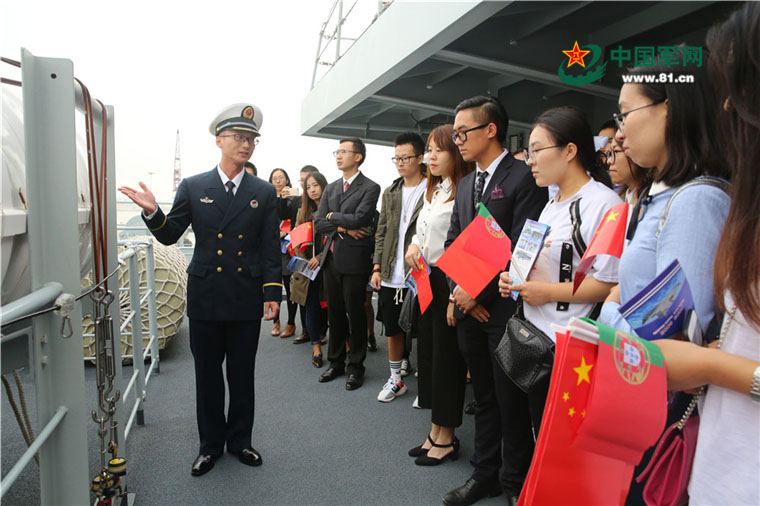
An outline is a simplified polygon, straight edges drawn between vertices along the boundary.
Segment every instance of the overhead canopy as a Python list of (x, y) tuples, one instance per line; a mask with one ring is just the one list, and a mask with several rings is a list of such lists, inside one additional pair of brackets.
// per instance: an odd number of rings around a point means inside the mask
[[(392, 145), (395, 136), (403, 130), (416, 130), (424, 135), (437, 125), (453, 122), (453, 109), (462, 99), (481, 94), (497, 96), (506, 107), (510, 117), (510, 149), (525, 143), (531, 122), (542, 111), (558, 105), (577, 105), (585, 110), (595, 129), (615, 113), (622, 72), (633, 62), (635, 48), (670, 46), (684, 43), (688, 46), (703, 47), (708, 27), (723, 19), (741, 3), (734, 2), (407, 2), (397, 0), (380, 16), (303, 99), (301, 131), (305, 135), (330, 138), (359, 137), (370, 143)], [(605, 76), (598, 81), (580, 86), (565, 83), (558, 77), (558, 69), (567, 59), (562, 52), (571, 50), (576, 40), (581, 47), (590, 44), (599, 46), (607, 63)], [(631, 61), (610, 61), (611, 51), (621, 49), (631, 51)], [(706, 51), (703, 56), (703, 66), (707, 63)]]

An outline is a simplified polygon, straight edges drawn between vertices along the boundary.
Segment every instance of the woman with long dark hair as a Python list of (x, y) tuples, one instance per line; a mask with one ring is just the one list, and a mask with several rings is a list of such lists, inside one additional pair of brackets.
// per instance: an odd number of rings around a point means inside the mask
[(612, 139), (604, 151), (611, 181), (617, 188), (618, 193), (622, 199), (632, 205), (635, 205), (641, 194), (651, 183), (651, 179), (646, 169), (638, 165), (626, 156), (622, 148), (615, 139)]
[(459, 443), (453, 432), (462, 423), (466, 370), (466, 365), (459, 351), (453, 303), (449, 301), (449, 288), (445, 275), (435, 264), (444, 251), (444, 246), (454, 206), (456, 186), (463, 177), (474, 169), (474, 164), (465, 162), (451, 137), (453, 130), (453, 125), (442, 125), (433, 130), (428, 137), (426, 148), (428, 156), (428, 180), (422, 208), (417, 219), (416, 233), (413, 237), (405, 255), (406, 262), (416, 271), (420, 270), (419, 258), (422, 253), (431, 268), (430, 278), (433, 300), (424, 314), (420, 316), (418, 332), (418, 403), (421, 408), (432, 408), (432, 423), (427, 438), (421, 445), (409, 450), (408, 455), (417, 458), (415, 463), (419, 465), (437, 465), (449, 458), (453, 460), (458, 457)]
[[(319, 272), (316, 278), (310, 281), (307, 277), (299, 273), (292, 273), (290, 296), (306, 310), (306, 331), (312, 345), (312, 366), (319, 368), (323, 366), (323, 358), (320, 338), (321, 330), (325, 325), (326, 316), (321, 307), (322, 295), (322, 276)], [(327, 181), (323, 175), (317, 172), (311, 172), (304, 179), (304, 191), (295, 226), (308, 222), (312, 222), (317, 211), (324, 189), (327, 185)], [(298, 253), (301, 257), (309, 259), (309, 268), (314, 269), (319, 265), (321, 257), (321, 248), (322, 242), (314, 229), (313, 244)]]
[(731, 207), (718, 244), (714, 267), (714, 280), (720, 308), (725, 312), (720, 349), (700, 347), (688, 342), (669, 340), (656, 340), (666, 358), (669, 388), (676, 390), (691, 389), (710, 383), (700, 414), (699, 431), (689, 487), (689, 503), (693, 505), (712, 504), (760, 504), (760, 481), (757, 476), (760, 465), (760, 198), (760, 90), (760, 4), (749, 2), (724, 23), (709, 32), (707, 41), (710, 52), (708, 68), (722, 106), (718, 116), (722, 141), (732, 173), (733, 182)]
[[(273, 322), (272, 335), (284, 338), (293, 336), (296, 330), (295, 321), (298, 305), (290, 301), (290, 280), (291, 272), (286, 268), (291, 258), (289, 253), (285, 252), (282, 255), (282, 260), (283, 282), (286, 290), (288, 313), (288, 318), (286, 326), (284, 330), (280, 332), (281, 328), (279, 316), (277, 320)], [(275, 186), (276, 193), (278, 200), (278, 207), (280, 210), (280, 220), (290, 220), (291, 227), (293, 227), (296, 219), (295, 213), (298, 209), (291, 205), (281, 205), (280, 200), (281, 198), (298, 200), (298, 197), (282, 197), (282, 190), (286, 187), (291, 187), (291, 181), (286, 171), (280, 168), (276, 168), (270, 173), (269, 182)], [(281, 230), (280, 235), (281, 239), (285, 237), (287, 233)], [(285, 214), (281, 213), (283, 209), (290, 210)]]

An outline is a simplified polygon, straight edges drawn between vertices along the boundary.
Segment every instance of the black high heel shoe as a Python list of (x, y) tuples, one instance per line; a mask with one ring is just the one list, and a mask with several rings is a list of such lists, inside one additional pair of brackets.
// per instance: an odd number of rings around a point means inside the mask
[(312, 365), (317, 368), (321, 368), (323, 365), (323, 358), (322, 354), (313, 354), (312, 357)]
[(440, 445), (433, 443), (431, 444), (437, 448), (447, 448), (452, 447), (453, 451), (440, 458), (431, 457), (427, 454), (421, 455), (415, 460), (415, 464), (421, 466), (436, 466), (441, 464), (448, 459), (455, 461), (458, 459), (459, 453), (459, 440), (455, 437), (451, 444), (445, 445)]
[[(408, 455), (411, 457), (419, 457), (427, 454), (428, 449), (423, 448), (423, 445), (420, 445), (413, 448), (408, 451)], [(434, 442), (428, 433), (427, 439), (432, 445)]]

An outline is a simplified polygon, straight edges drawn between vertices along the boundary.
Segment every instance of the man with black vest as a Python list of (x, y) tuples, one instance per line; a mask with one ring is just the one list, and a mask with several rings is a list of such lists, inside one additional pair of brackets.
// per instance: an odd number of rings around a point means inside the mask
[[(319, 382), (328, 382), (347, 372), (346, 390), (354, 390), (362, 386), (364, 374), (364, 361), (367, 350), (367, 318), (364, 306), (370, 276), (373, 251), (373, 239), (367, 232), (372, 228), (381, 187), (358, 171), (366, 156), (365, 144), (358, 138), (342, 139), (335, 153), (337, 167), (344, 176), (326, 186), (314, 222), (317, 232), (327, 238), (323, 253), (322, 262), (328, 305), (328, 317), (330, 332), (328, 347), (329, 368), (319, 377)], [(346, 352), (346, 340), (350, 349)]]
[[(210, 171), (184, 179), (180, 184), (170, 212), (165, 216), (150, 190), (140, 181), (142, 192), (124, 186), (119, 190), (143, 209), (143, 219), (158, 241), (166, 245), (174, 244), (192, 223), (196, 244), (188, 270), (187, 310), (196, 377), (196, 411), (200, 442), (199, 454), (192, 464), (191, 475), (199, 476), (209, 471), (226, 449), (246, 465), (259, 466), (263, 458), (251, 445), (255, 401), (254, 370), (262, 315), (266, 321), (277, 317), (282, 292), (278, 209), (273, 185), (245, 172), (244, 167), (258, 142), (263, 115), (257, 106), (243, 103), (227, 107), (212, 122), (209, 129), (221, 151), (221, 161)], [(225, 388), (222, 364), (225, 360), (230, 400), (225, 417)]]
[[(471, 462), (475, 469), (465, 485), (452, 490), (442, 498), (446, 505), (469, 505), (484, 497), (507, 493), (508, 504), (515, 504), (531, 460), (525, 458), (534, 443), (513, 437), (515, 424), (526, 423), (512, 413), (529, 412), (513, 404), (524, 398), (515, 394), (516, 387), (508, 378), (495, 360), (493, 352), (503, 336), (508, 318), (514, 314), (515, 304), (512, 299), (499, 297), (498, 275), (474, 298), (450, 280), (460, 349), (469, 369), (476, 403), (474, 452)], [(477, 215), (478, 204), (482, 203), (515, 245), (526, 219), (537, 219), (548, 199), (547, 190), (537, 186), (527, 165), (503, 148), (508, 128), (508, 115), (501, 103), (493, 97), (478, 96), (461, 102), (456, 109), (453, 138), (465, 160), (477, 162), (477, 170), (466, 175), (457, 186), (454, 208), (446, 242), (447, 248)]]

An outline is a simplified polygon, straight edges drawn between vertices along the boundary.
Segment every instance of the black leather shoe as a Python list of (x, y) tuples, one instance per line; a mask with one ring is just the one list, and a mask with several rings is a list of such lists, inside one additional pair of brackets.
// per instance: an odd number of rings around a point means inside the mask
[(452, 452), (448, 453), (444, 457), (440, 458), (431, 457), (428, 453), (421, 455), (415, 459), (415, 464), (419, 466), (437, 466), (449, 459), (453, 461), (458, 460), (460, 444), (458, 438), (455, 437), (451, 443), (447, 445), (439, 445), (435, 443), (432, 443), (433, 446), (439, 448), (452, 448)]
[(326, 371), (319, 376), (318, 381), (323, 383), (331, 381), (339, 376), (343, 375), (344, 371), (341, 369), (337, 369), (331, 365)]
[(473, 400), (464, 407), (464, 412), (465, 414), (474, 415), (475, 413), (476, 408), (477, 404), (476, 401)]
[(237, 456), (240, 461), (244, 464), (255, 467), (260, 466), (263, 462), (262, 458), (259, 452), (253, 448), (249, 447), (242, 450), (243, 451), (238, 452), (228, 451), (232, 454)]
[(346, 390), (353, 390), (357, 389), (361, 387), (363, 383), (363, 376), (359, 375), (355, 373), (348, 374), (348, 377), (346, 383)]
[(464, 485), (452, 490), (443, 496), (443, 503), (449, 506), (460, 506), (471, 505), (483, 498), (488, 497), (495, 497), (501, 495), (502, 490), (499, 482), (495, 480), (483, 481), (479, 481), (471, 477)]
[(378, 348), (376, 338), (374, 335), (368, 335), (368, 339), (367, 350), (370, 352), (374, 352), (378, 350)]
[(304, 332), (303, 333), (294, 339), (293, 342), (295, 344), (300, 344), (305, 343), (310, 341), (310, 339), (308, 335)]
[(191, 471), (192, 476), (200, 476), (206, 473), (211, 470), (214, 466), (215, 461), (216, 457), (209, 455), (203, 455), (201, 454), (196, 457), (192, 464)]
[[(408, 451), (408, 455), (411, 457), (419, 457), (428, 453), (428, 449), (423, 448), (424, 442), (423, 445), (416, 446)], [(428, 433), (427, 439), (432, 445), (434, 442)]]

